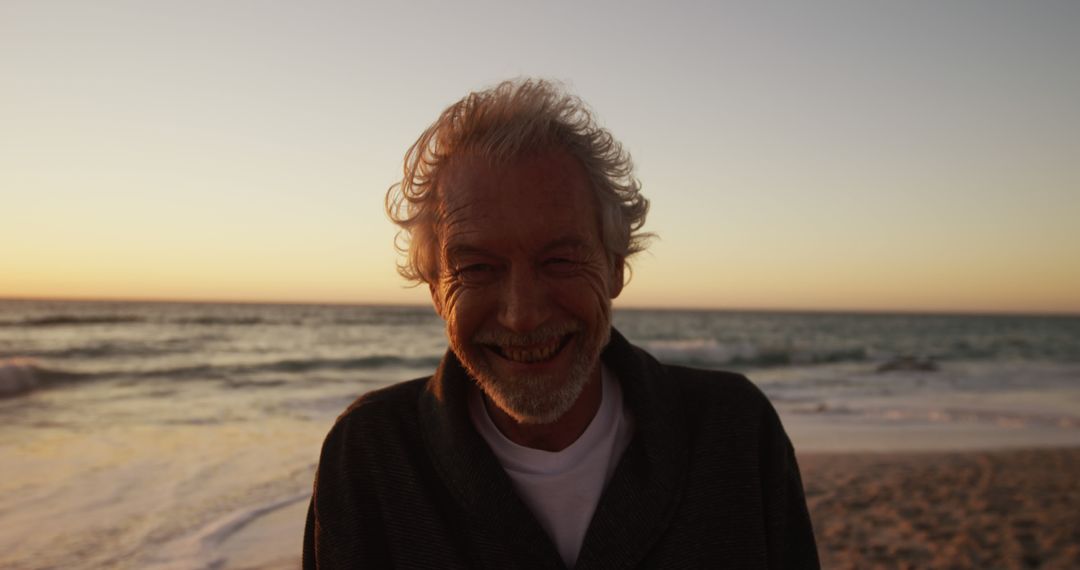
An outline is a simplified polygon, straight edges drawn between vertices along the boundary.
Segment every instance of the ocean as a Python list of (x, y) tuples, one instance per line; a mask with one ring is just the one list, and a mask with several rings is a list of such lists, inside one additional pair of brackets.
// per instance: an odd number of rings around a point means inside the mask
[[(429, 307), (41, 301), (0, 301), (0, 568), (210, 568), (295, 567), (299, 555), (304, 516), (322, 437), (349, 402), (369, 390), (432, 373), (447, 346), (441, 322)], [(958, 449), (1080, 445), (1080, 317), (1032, 316), (801, 313), (615, 309), (615, 327), (665, 363), (744, 372), (773, 400), (799, 452)]]

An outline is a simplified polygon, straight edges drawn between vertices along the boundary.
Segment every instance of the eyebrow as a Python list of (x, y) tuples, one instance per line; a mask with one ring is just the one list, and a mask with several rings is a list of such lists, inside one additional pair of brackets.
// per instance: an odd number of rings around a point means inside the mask
[[(446, 253), (447, 259), (453, 259), (461, 257), (475, 255), (475, 256), (496, 257), (496, 255), (484, 248), (473, 245), (465, 244), (452, 244), (447, 247)], [(559, 238), (548, 243), (539, 251), (542, 253), (548, 253), (552, 251), (565, 248), (578, 249), (585, 247), (585, 241), (576, 236), (571, 235)]]
[(452, 245), (447, 248), (446, 255), (448, 259), (452, 259), (465, 256), (474, 255), (492, 257), (491, 253), (484, 249), (479, 247), (463, 244)]
[(541, 251), (544, 252), (565, 248), (579, 249), (585, 247), (585, 241), (576, 236), (567, 236), (553, 241), (547, 244)]

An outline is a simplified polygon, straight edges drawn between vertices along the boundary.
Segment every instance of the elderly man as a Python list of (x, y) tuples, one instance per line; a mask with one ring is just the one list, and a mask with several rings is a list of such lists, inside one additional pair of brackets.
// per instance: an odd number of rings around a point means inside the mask
[(629, 568), (634, 567), (817, 568), (817, 555), (793, 449), (767, 399), (741, 375), (663, 365), (622, 337), (611, 325), (611, 302), (624, 287), (627, 258), (643, 249), (648, 235), (640, 232), (648, 208), (627, 155), (607, 131), (598, 126), (580, 100), (543, 81), (524, 80), (473, 93), (447, 109), (406, 154), (404, 179), (387, 193), (389, 215), (402, 227), (403, 276), (428, 285), (436, 312), (445, 320), (450, 348), (434, 375), (366, 394), (341, 415), (324, 443), (305, 533), (304, 568)]

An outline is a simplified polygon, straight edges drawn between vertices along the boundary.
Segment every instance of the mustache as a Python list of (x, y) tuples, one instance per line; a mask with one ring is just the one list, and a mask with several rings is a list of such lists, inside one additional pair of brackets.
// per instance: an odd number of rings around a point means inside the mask
[(569, 322), (544, 326), (528, 333), (515, 333), (504, 330), (487, 330), (477, 333), (472, 339), (474, 343), (504, 346), (524, 346), (540, 344), (581, 330), (581, 323)]

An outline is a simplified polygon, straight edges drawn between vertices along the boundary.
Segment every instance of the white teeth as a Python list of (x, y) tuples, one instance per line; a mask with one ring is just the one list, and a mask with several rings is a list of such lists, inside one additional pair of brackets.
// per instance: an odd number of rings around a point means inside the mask
[(529, 363), (541, 361), (549, 359), (558, 349), (561, 343), (557, 339), (545, 345), (536, 347), (524, 347), (504, 346), (500, 347), (504, 356), (510, 360), (525, 363)]

